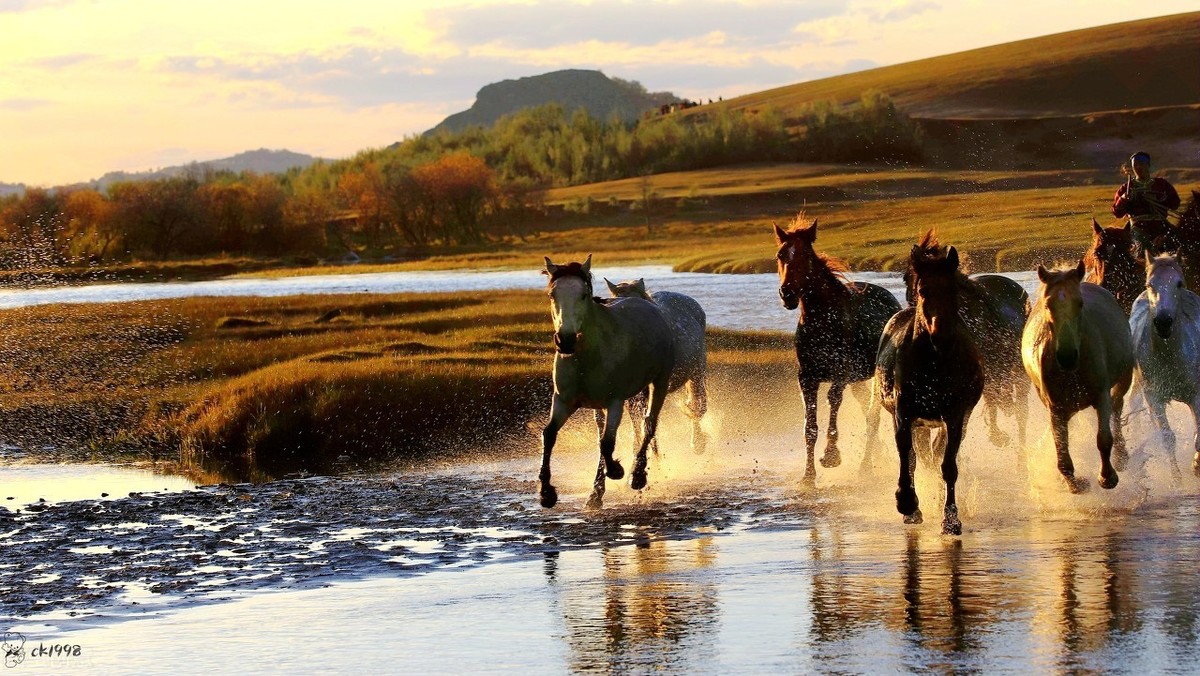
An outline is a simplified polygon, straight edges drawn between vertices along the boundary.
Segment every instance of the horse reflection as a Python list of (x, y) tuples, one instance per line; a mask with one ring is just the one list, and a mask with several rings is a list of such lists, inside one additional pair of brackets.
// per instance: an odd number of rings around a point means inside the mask
[(683, 542), (651, 541), (635, 546), (607, 546), (600, 551), (602, 571), (598, 581), (602, 589), (593, 588), (597, 581), (590, 570), (567, 570), (556, 557), (547, 557), (544, 570), (565, 623), (571, 671), (645, 671), (664, 668), (687, 671), (711, 667), (716, 658), (715, 639), (719, 617), (717, 583), (696, 581), (706, 576), (694, 574), (712, 567), (715, 562), (715, 544), (711, 536)]

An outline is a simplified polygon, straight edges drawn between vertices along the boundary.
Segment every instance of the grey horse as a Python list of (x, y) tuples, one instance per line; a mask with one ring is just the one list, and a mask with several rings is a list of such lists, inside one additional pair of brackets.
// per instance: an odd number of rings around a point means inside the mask
[[(668, 389), (671, 393), (686, 385), (688, 398), (684, 408), (692, 422), (691, 444), (694, 452), (701, 453), (705, 450), (707, 439), (701, 427), (701, 421), (707, 410), (706, 374), (707, 370), (707, 356), (705, 335), (706, 315), (699, 303), (689, 295), (668, 291), (648, 292), (643, 279), (614, 284), (606, 278), (606, 284), (613, 298), (637, 297), (655, 302), (674, 331), (675, 343), (675, 367)], [(629, 413), (636, 418), (645, 414), (646, 396), (640, 395), (629, 401)], [(658, 451), (656, 439), (651, 445), (656, 455)], [(641, 442), (640, 435), (634, 431), (637, 444)]]
[(1176, 439), (1166, 417), (1166, 404), (1171, 401), (1181, 401), (1191, 409), (1197, 432), (1194, 442), (1193, 472), (1200, 477), (1200, 297), (1185, 287), (1183, 269), (1174, 255), (1165, 255), (1153, 259), (1147, 255), (1147, 276), (1146, 289), (1134, 302), (1129, 320), (1137, 362), (1137, 376), (1142, 385), (1153, 420), (1165, 439), (1172, 471), (1177, 478), (1180, 474), (1175, 454)]
[(543, 431), (543, 455), (539, 476), (541, 505), (548, 508), (557, 504), (557, 491), (551, 483), (550, 460), (558, 432), (572, 413), (581, 407), (595, 409), (597, 426), (601, 430), (600, 459), (588, 508), (600, 508), (605, 490), (605, 476), (618, 481), (624, 476), (624, 469), (612, 455), (625, 401), (649, 389), (649, 409), (645, 418), (643, 434), (629, 484), (635, 491), (646, 487), (646, 450), (655, 433), (657, 422), (675, 365), (674, 333), (656, 304), (641, 298), (601, 299), (593, 295), (590, 254), (585, 262), (557, 265), (544, 258), (555, 333), (554, 388), (549, 421)]

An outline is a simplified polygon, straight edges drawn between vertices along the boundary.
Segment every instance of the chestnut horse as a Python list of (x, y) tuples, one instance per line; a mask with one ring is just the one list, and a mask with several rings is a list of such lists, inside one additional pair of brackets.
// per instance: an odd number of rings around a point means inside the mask
[[(784, 307), (790, 310), (800, 308), (795, 340), (799, 384), (805, 409), (805, 437), (807, 453), (805, 483), (815, 483), (815, 450), (818, 438), (817, 405), (818, 390), (821, 383), (828, 382), (829, 423), (826, 449), (820, 464), (828, 468), (840, 465), (837, 418), (846, 385), (872, 378), (881, 333), (889, 318), (900, 310), (900, 304), (890, 292), (876, 285), (848, 282), (842, 274), (846, 268), (841, 262), (816, 252), (813, 247), (817, 234), (817, 221), (801, 227), (802, 214), (794, 220), (792, 229), (786, 231), (774, 224), (780, 285), (779, 294)], [(879, 414), (878, 402), (872, 400), (868, 413), (864, 466), (869, 468), (868, 457), (878, 428)]]
[(539, 477), (541, 506), (552, 507), (557, 503), (557, 491), (551, 483), (550, 460), (557, 434), (570, 415), (579, 408), (594, 408), (597, 425), (601, 430), (600, 459), (588, 508), (600, 508), (605, 490), (605, 476), (618, 481), (625, 475), (622, 466), (613, 456), (617, 432), (626, 401), (649, 388), (649, 409), (645, 418), (643, 435), (629, 483), (635, 491), (646, 487), (646, 450), (654, 435), (675, 363), (674, 333), (655, 304), (641, 298), (599, 299), (593, 295), (590, 254), (584, 263), (554, 264), (546, 257), (544, 274), (549, 276), (548, 287), (555, 332), (554, 387), (550, 418), (543, 431), (543, 454)]
[(1086, 270), (1085, 281), (1103, 287), (1111, 293), (1128, 317), (1135, 300), (1142, 291), (1145, 281), (1145, 263), (1134, 254), (1134, 242), (1130, 225), (1103, 228), (1092, 218), (1093, 242), (1083, 258)]
[(1190, 199), (1186, 205), (1181, 208), (1177, 225), (1173, 229), (1179, 243), (1178, 258), (1185, 275), (1185, 284), (1187, 288), (1200, 290), (1200, 192), (1193, 190)]
[[(1028, 294), (1018, 282), (1000, 275), (982, 274), (969, 277), (961, 271), (956, 273), (959, 315), (973, 333), (977, 343), (989, 346), (982, 353), (985, 376), (984, 395), (984, 412), (991, 442), (997, 446), (1007, 446), (1011, 438), (999, 426), (998, 411), (1003, 410), (1014, 418), (1017, 425), (1018, 449), (1022, 453), (1026, 436), (1029, 384), (1021, 362), (1021, 337), (1030, 306)], [(936, 236), (930, 231), (917, 246), (924, 258), (935, 256), (940, 249)], [(911, 263), (904, 276), (909, 306), (916, 306), (915, 273)]]
[(1146, 291), (1135, 301), (1129, 322), (1135, 346), (1138, 379), (1142, 383), (1149, 408), (1156, 426), (1163, 435), (1173, 475), (1178, 478), (1180, 474), (1175, 455), (1176, 438), (1166, 418), (1166, 405), (1171, 401), (1181, 401), (1191, 409), (1196, 431), (1193, 443), (1193, 472), (1200, 476), (1200, 297), (1186, 288), (1183, 270), (1174, 255), (1164, 255), (1148, 260)]
[(1120, 481), (1116, 470), (1123, 469), (1127, 454), (1121, 427), (1124, 397), (1130, 388), (1134, 363), (1134, 351), (1128, 321), (1112, 294), (1098, 285), (1084, 282), (1085, 266), (1082, 259), (1074, 269), (1050, 271), (1039, 265), (1037, 271), (1042, 284), (1038, 298), (1026, 326), (1022, 342), (1023, 365), (1050, 414), (1059, 470), (1071, 491), (1077, 493), (1087, 489), (1087, 480), (1076, 478), (1068, 446), (1068, 421), (1076, 413), (1088, 407), (1096, 408), (1098, 420), (1097, 445), (1101, 461), (1099, 484), (1106, 489), (1114, 488)]
[(910, 263), (914, 272), (916, 305), (902, 310), (888, 322), (879, 346), (875, 377), (884, 407), (893, 415), (896, 444), (900, 467), (896, 496), (897, 508), (907, 523), (921, 523), (922, 517), (914, 485), (915, 457), (913, 440), (915, 427), (945, 427), (941, 467), (946, 493), (942, 531), (946, 534), (959, 535), (963, 531), (957, 508), (955, 488), (958, 475), (957, 456), (971, 412), (982, 396), (985, 381), (983, 361), (970, 329), (959, 314), (959, 261), (957, 250), (951, 246), (943, 252), (927, 245), (936, 240), (931, 231), (910, 253)]

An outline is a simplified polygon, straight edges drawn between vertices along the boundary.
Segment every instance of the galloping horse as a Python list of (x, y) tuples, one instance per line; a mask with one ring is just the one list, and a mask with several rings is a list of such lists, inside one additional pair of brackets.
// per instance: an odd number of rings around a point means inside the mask
[[(706, 436), (701, 428), (701, 421), (707, 410), (706, 376), (707, 360), (705, 333), (706, 315), (699, 303), (689, 296), (677, 292), (663, 291), (648, 293), (643, 279), (615, 284), (604, 279), (612, 297), (638, 297), (656, 304), (674, 331), (675, 339), (675, 366), (668, 389), (671, 393), (686, 385), (688, 394), (685, 410), (692, 423), (691, 443), (694, 452), (702, 454), (706, 445)], [(633, 418), (644, 417), (647, 397), (641, 394), (629, 400), (629, 413)], [(641, 444), (641, 436), (635, 427), (636, 444)], [(657, 439), (652, 444), (654, 454), (658, 453)]]
[(539, 477), (541, 506), (552, 507), (557, 503), (557, 491), (551, 483), (550, 458), (559, 430), (577, 408), (596, 408), (596, 423), (601, 432), (600, 459), (588, 508), (600, 508), (605, 490), (605, 476), (618, 481), (625, 475), (621, 464), (612, 457), (625, 401), (649, 388), (649, 409), (644, 422), (643, 440), (639, 448), (629, 484), (637, 491), (646, 486), (646, 450), (654, 435), (673, 370), (675, 357), (673, 332), (657, 306), (641, 298), (623, 298), (605, 301), (593, 296), (590, 254), (585, 262), (556, 265), (544, 258), (555, 331), (554, 390), (549, 421), (543, 431), (543, 454)]
[(1180, 264), (1185, 273), (1185, 285), (1190, 289), (1200, 289), (1200, 192), (1193, 190), (1189, 202), (1180, 210), (1178, 223), (1174, 230), (1179, 243), (1178, 255)]
[[(991, 442), (998, 446), (1007, 446), (1011, 438), (1000, 428), (997, 412), (1002, 409), (1016, 420), (1018, 431), (1018, 447), (1023, 449), (1026, 435), (1029, 384), (1021, 363), (1021, 336), (1029, 309), (1029, 295), (1019, 283), (1001, 275), (982, 274), (969, 277), (960, 271), (956, 273), (959, 317), (966, 323), (978, 343), (987, 345), (989, 349), (981, 351), (985, 375), (984, 395), (985, 413)], [(936, 237), (931, 231), (917, 246), (923, 258), (934, 257), (941, 248)], [(916, 272), (911, 263), (904, 275), (907, 299), (910, 306), (916, 305)]]
[(1175, 455), (1175, 436), (1168, 423), (1165, 410), (1169, 401), (1181, 401), (1191, 409), (1197, 432), (1194, 442), (1193, 472), (1200, 477), (1200, 297), (1186, 288), (1182, 268), (1174, 256), (1164, 255), (1148, 260), (1146, 290), (1135, 302), (1129, 321), (1135, 347), (1138, 377), (1143, 385), (1148, 405), (1156, 425), (1165, 438), (1173, 474), (1178, 478), (1179, 470)]
[(956, 507), (957, 456), (971, 412), (982, 396), (985, 381), (983, 361), (972, 337), (972, 332), (959, 314), (958, 253), (952, 245), (944, 252), (927, 244), (936, 241), (931, 231), (910, 253), (910, 263), (914, 272), (916, 305), (902, 310), (888, 322), (879, 346), (875, 376), (884, 407), (893, 415), (900, 468), (896, 498), (898, 511), (905, 516), (905, 523), (921, 523), (922, 517), (914, 485), (915, 458), (913, 438), (914, 427), (933, 425), (946, 428), (941, 468), (946, 488), (943, 533), (958, 535), (963, 531)]
[[(900, 304), (890, 292), (876, 285), (849, 282), (842, 275), (846, 268), (840, 261), (817, 253), (812, 247), (817, 235), (817, 221), (800, 227), (801, 214), (793, 222), (794, 227), (788, 231), (773, 225), (778, 246), (777, 258), (780, 281), (779, 294), (783, 304), (789, 310), (800, 308), (795, 340), (799, 384), (806, 412), (805, 435), (807, 454), (805, 481), (813, 484), (816, 475), (814, 457), (818, 436), (817, 399), (820, 383), (829, 382), (828, 400), (830, 408), (826, 450), (820, 464), (828, 468), (841, 465), (838, 443), (837, 417), (846, 385), (871, 378), (881, 334), (889, 318), (900, 310)], [(872, 401), (867, 420), (865, 465), (878, 427), (879, 415), (878, 402)]]
[(1134, 242), (1130, 225), (1103, 228), (1092, 218), (1093, 242), (1083, 259), (1087, 273), (1084, 281), (1103, 287), (1113, 295), (1127, 316), (1145, 284), (1145, 265), (1134, 253)]
[[(1025, 369), (1050, 413), (1058, 466), (1071, 491), (1077, 493), (1087, 489), (1087, 480), (1075, 477), (1068, 446), (1068, 422), (1075, 413), (1089, 407), (1096, 408), (1098, 419), (1097, 444), (1101, 460), (1100, 485), (1107, 489), (1115, 488), (1119, 480), (1116, 469), (1123, 469), (1127, 456), (1121, 425), (1124, 397), (1130, 387), (1134, 362), (1133, 345), (1126, 318), (1112, 294), (1098, 285), (1084, 282), (1085, 267), (1082, 259), (1076, 268), (1050, 272), (1040, 265), (1037, 270), (1043, 286), (1026, 326), (1022, 342), (1022, 353)], [(1111, 459), (1113, 448), (1117, 451), (1115, 464)]]

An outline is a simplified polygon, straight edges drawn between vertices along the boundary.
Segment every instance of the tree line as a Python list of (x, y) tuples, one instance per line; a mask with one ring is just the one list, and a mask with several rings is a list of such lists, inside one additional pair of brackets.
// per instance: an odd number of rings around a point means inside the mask
[(116, 183), (103, 192), (88, 188), (27, 189), (23, 194), (0, 198), (0, 268), (15, 269), (133, 260), (164, 260), (229, 254), (267, 257), (336, 255), (349, 250), (379, 254), (401, 250), (419, 252), (435, 247), (477, 244), (519, 232), (545, 215), (545, 191), (549, 188), (754, 161), (920, 161), (920, 131), (885, 95), (870, 91), (851, 107), (828, 102), (808, 105), (789, 117), (771, 108), (751, 112), (720, 109), (689, 116), (674, 114), (631, 122), (597, 120), (581, 109), (571, 113), (553, 104), (518, 112), (485, 129), (411, 137), (388, 148), (368, 150), (344, 161), (322, 162), (278, 176), (197, 171), (180, 177)]

